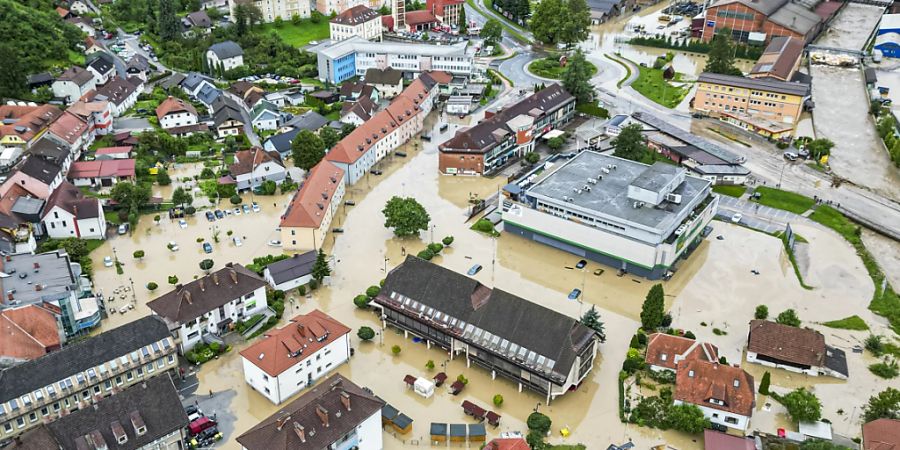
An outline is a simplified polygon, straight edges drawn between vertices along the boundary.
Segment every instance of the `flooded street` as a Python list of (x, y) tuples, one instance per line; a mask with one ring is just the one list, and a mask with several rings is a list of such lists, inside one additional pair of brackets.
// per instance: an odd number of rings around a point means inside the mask
[[(385, 449), (427, 447), (430, 422), (472, 423), (459, 406), (464, 399), (496, 411), (503, 417), (499, 429), (488, 428), (489, 439), (504, 431), (525, 431), (525, 419), (536, 407), (553, 419), (552, 443), (584, 443), (591, 449), (632, 440), (642, 449), (663, 443), (680, 450), (700, 450), (702, 438), (619, 423), (617, 377), (631, 337), (638, 325), (641, 305), (652, 283), (642, 279), (615, 276), (615, 270), (592, 263), (582, 271), (572, 269), (578, 257), (506, 233), (495, 239), (468, 229), (468, 200), (489, 197), (505, 184), (506, 179), (442, 176), (437, 171), (437, 144), (441, 136), (430, 142), (406, 144), (407, 158), (392, 156), (380, 164), (383, 176), (369, 175), (350, 189), (344, 199), (356, 201), (356, 206), (342, 206), (335, 223), (346, 231), (327, 238), (325, 251), (335, 257), (332, 283), (304, 299), (290, 293), (285, 319), (318, 308), (350, 327), (355, 356), (337, 370), (360, 385), (365, 386), (415, 420), (410, 435), (385, 437)], [(485, 266), (476, 279), (576, 318), (592, 304), (597, 305), (608, 336), (593, 371), (579, 389), (545, 405), (545, 397), (526, 391), (518, 393), (516, 385), (476, 367), (466, 368), (464, 358), (447, 361), (447, 352), (405, 338), (393, 329), (383, 330), (374, 312), (356, 309), (351, 299), (381, 279), (409, 253), (416, 254), (428, 243), (452, 234), (456, 240), (433, 261), (461, 273), (477, 263)], [(712, 238), (700, 245), (666, 285), (667, 305), (672, 308), (676, 327), (691, 329), (698, 337), (716, 343), (731, 362), (739, 360), (746, 336), (746, 325), (762, 297), (774, 314), (793, 306), (804, 321), (826, 321), (857, 313), (872, 325), (883, 323), (864, 308), (873, 289), (859, 259), (842, 239), (816, 228), (797, 226), (798, 231), (811, 242), (808, 283), (818, 288), (809, 292), (800, 287), (778, 241), (773, 237), (715, 221), (713, 236), (723, 234), (724, 241)], [(171, 274), (186, 282), (202, 273), (197, 263), (209, 256), (219, 268), (227, 262), (250, 263), (253, 257), (279, 253), (281, 249), (268, 246), (289, 196), (254, 197), (263, 210), (208, 223), (201, 212), (184, 229), (164, 218), (158, 226), (145, 215), (132, 236), (113, 237), (94, 253), (95, 285), (106, 293), (134, 282), (137, 307), (126, 314), (114, 314), (103, 323), (105, 330), (149, 313), (144, 303), (171, 289), (165, 279)], [(236, 437), (278, 409), (244, 383), (239, 352), (249, 344), (241, 343), (226, 355), (199, 368), (197, 392), (212, 391), (229, 406), (217, 412), (229, 426), (220, 448), (237, 449)], [(382, 207), (394, 195), (415, 197), (430, 214), (433, 226), (418, 238), (397, 239), (383, 224)], [(471, 381), (458, 397), (440, 389), (427, 401), (408, 390), (402, 380), (406, 374), (428, 377), (441, 370), (453, 378), (462, 373)], [(866, 398), (876, 385), (858, 355), (850, 355), (854, 398)], [(841, 401), (836, 389), (848, 389), (845, 383), (819, 379), (811, 381), (826, 404), (826, 416), (838, 423), (834, 413)], [(354, 331), (365, 324), (379, 331), (373, 342), (360, 343)], [(117, 275), (114, 267), (103, 267), (102, 258), (115, 255), (123, 262), (125, 274)], [(197, 238), (211, 242), (218, 229), (220, 241), (210, 256), (203, 253)], [(861, 334), (843, 336), (839, 342), (828, 329), (829, 342), (842, 347), (862, 338)], [(582, 302), (567, 300), (567, 293), (576, 287), (583, 289)], [(118, 308), (130, 301), (130, 293), (107, 306)], [(773, 421), (760, 411), (760, 427), (766, 430)], [(236, 248), (226, 232), (243, 238), (244, 244)], [(498, 408), (491, 403), (494, 394), (501, 394), (505, 402)], [(148, 256), (136, 262), (131, 254), (141, 248)], [(165, 244), (175, 239), (180, 251), (170, 253)], [(144, 287), (151, 280), (161, 285), (154, 294)], [(727, 330), (727, 336), (712, 336), (713, 326)], [(403, 349), (397, 357), (389, 351), (395, 343)], [(567, 439), (559, 435), (563, 426), (573, 431)], [(438, 367), (431, 373), (424, 366), (431, 359)], [(754, 267), (763, 273), (757, 277), (749, 273)]]

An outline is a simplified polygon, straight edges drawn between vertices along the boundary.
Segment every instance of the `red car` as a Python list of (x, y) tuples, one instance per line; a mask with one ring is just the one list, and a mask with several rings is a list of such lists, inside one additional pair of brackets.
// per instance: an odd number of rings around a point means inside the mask
[(216, 422), (204, 416), (197, 419), (190, 423), (188, 429), (192, 437), (204, 431), (205, 430), (216, 426)]

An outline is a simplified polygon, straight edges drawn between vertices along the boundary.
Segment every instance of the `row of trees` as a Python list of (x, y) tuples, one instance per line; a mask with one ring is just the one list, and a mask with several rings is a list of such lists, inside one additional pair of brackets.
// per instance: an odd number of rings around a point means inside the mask
[(530, 0), (493, 0), (492, 5), (493, 8), (502, 14), (515, 22), (524, 25), (531, 12), (531, 4)]

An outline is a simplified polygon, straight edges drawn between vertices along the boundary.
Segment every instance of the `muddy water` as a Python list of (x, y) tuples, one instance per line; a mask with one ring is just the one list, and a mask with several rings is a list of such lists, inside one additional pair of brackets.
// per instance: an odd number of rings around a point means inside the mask
[(891, 239), (867, 229), (863, 229), (862, 238), (867, 248), (873, 255), (890, 283), (896, 290), (900, 285), (900, 242)]

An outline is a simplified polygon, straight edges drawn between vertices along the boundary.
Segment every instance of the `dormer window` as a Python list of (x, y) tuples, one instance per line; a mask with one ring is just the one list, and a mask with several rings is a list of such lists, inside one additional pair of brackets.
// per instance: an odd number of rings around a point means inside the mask
[(691, 370), (688, 372), (688, 376), (692, 378), (694, 377), (694, 372), (695, 371)]
[(740, 381), (738, 379), (734, 379), (733, 384), (734, 387), (736, 388), (740, 387)]
[(667, 361), (667, 354), (664, 353), (660, 355), (660, 359), (663, 361)]

